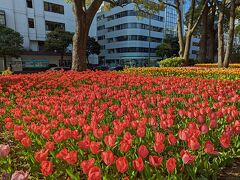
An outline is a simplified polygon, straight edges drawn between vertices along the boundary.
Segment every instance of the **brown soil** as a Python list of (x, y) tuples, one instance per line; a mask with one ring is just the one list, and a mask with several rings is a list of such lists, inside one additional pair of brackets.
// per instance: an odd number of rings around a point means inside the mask
[(235, 160), (234, 161), (231, 166), (230, 166), (223, 168), (223, 169), (219, 175), (218, 180), (240, 180), (240, 158)]

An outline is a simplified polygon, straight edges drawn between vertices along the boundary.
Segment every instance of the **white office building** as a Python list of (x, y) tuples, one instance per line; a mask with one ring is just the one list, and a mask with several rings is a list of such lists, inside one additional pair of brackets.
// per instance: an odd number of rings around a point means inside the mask
[[(166, 35), (170, 35), (177, 36), (177, 15), (175, 7), (168, 6), (163, 10), (152, 16), (144, 18), (140, 18), (136, 11), (135, 4), (133, 3), (126, 6), (120, 7), (115, 7), (110, 10), (105, 11), (104, 7), (97, 15), (97, 32), (98, 40), (102, 47), (101, 53), (99, 57), (99, 64), (111, 64), (109, 65), (119, 64), (133, 66), (143, 66), (149, 63), (149, 59), (151, 58), (150, 65), (155, 65), (158, 58), (155, 53), (156, 48), (162, 41)], [(197, 56), (198, 47), (193, 45), (199, 40), (193, 37), (192, 42), (193, 46), (191, 46), (190, 54), (190, 58), (196, 58)], [(168, 3), (174, 3), (173, 0), (169, 0)], [(184, 6), (182, 6), (182, 11), (184, 10)]]
[[(54, 64), (58, 65), (63, 66), (71, 65), (71, 55), (65, 57), (63, 64), (59, 64), (60, 56), (56, 53), (48, 53), (44, 52), (44, 42), (46, 38), (46, 34), (51, 31), (58, 27), (59, 27), (67, 31), (74, 32), (75, 28), (75, 20), (72, 9), (72, 5), (68, 3), (64, 0), (0, 0), (0, 24), (4, 25), (20, 33), (24, 39), (24, 43), (23, 45), (26, 50), (22, 56), (17, 60), (14, 58), (8, 57), (7, 62), (13, 66), (17, 70), (26, 67), (24, 66), (40, 68), (45, 66), (48, 64)], [(96, 36), (96, 32), (93, 27), (89, 34), (92, 36)], [(3, 62), (4, 61), (0, 60), (0, 71), (3, 70)], [(96, 58), (93, 63), (98, 63)]]
[(152, 59), (157, 59), (155, 53), (155, 49), (162, 41), (164, 36), (165, 16), (165, 11), (161, 11), (157, 14), (149, 18), (138, 18), (134, 3), (132, 3), (123, 7), (115, 7), (108, 11), (104, 11), (104, 7), (97, 15), (97, 31), (98, 41), (102, 48), (101, 53), (99, 57), (99, 64), (121, 64), (133, 66), (142, 66), (148, 62), (149, 57)]

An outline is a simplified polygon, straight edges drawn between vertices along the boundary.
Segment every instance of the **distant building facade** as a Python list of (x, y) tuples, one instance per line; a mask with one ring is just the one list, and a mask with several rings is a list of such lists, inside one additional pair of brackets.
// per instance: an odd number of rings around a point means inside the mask
[[(101, 46), (101, 53), (99, 57), (99, 63), (104, 64), (119, 64), (131, 66), (144, 66), (149, 63), (148, 59), (151, 59), (151, 65), (155, 65), (157, 60), (160, 58), (155, 55), (156, 48), (163, 40), (166, 35), (177, 36), (177, 15), (175, 7), (168, 6), (163, 10), (154, 15), (143, 18), (139, 18), (138, 14), (136, 11), (135, 5), (136, 4), (132, 3), (122, 7), (115, 7), (106, 11), (103, 7), (97, 15), (97, 32), (98, 40)], [(174, 3), (174, 0), (169, 0), (168, 3)], [(182, 11), (183, 9), (183, 5), (181, 5)]]
[[(67, 3), (63, 0), (1, 0), (0, 5), (0, 24), (10, 28), (20, 33), (24, 39), (24, 43), (23, 45), (26, 52), (17, 60), (13, 58), (8, 57), (8, 64), (12, 63), (11, 65), (19, 67), (13, 67), (19, 70), (21, 64), (23, 69), (25, 66), (29, 67), (33, 67), (40, 68), (46, 66), (46, 64), (53, 64), (63, 66), (71, 66), (71, 55), (65, 57), (63, 64), (59, 64), (60, 56), (56, 53), (46, 53), (44, 50), (44, 42), (46, 39), (46, 34), (51, 31), (58, 27), (71, 32), (75, 32), (75, 19), (73, 13), (71, 4)], [(0, 60), (0, 70), (3, 70), (3, 61)], [(90, 31), (90, 35), (94, 33), (94, 29)], [(71, 47), (68, 53), (71, 54)], [(97, 60), (92, 60), (96, 63)]]
[(164, 33), (165, 11), (161, 11), (150, 18), (139, 18), (135, 9), (134, 3), (132, 3), (123, 7), (114, 7), (109, 11), (105, 11), (104, 8), (97, 14), (97, 33), (98, 41), (101, 46), (101, 53), (99, 57), (99, 64), (119, 64), (133, 66), (143, 66), (147, 64), (149, 55), (151, 59), (157, 59), (155, 52), (156, 48), (162, 41), (164, 37)]

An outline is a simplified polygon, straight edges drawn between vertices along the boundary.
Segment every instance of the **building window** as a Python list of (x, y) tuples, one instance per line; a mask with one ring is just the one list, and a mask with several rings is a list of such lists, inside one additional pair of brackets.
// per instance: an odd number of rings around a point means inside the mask
[(104, 19), (104, 15), (104, 14), (97, 17), (97, 21), (99, 21), (103, 19)]
[(101, 25), (103, 26), (99, 26), (98, 25), (97, 30), (104, 30), (105, 29), (105, 25)]
[(46, 30), (47, 31), (53, 31), (58, 28), (61, 29), (65, 30), (65, 24), (64, 23), (60, 23), (56, 22), (47, 21), (45, 22)]
[(28, 24), (29, 28), (34, 28), (34, 19), (30, 18), (28, 18)]
[(50, 12), (62, 14), (64, 14), (64, 6), (63, 5), (53, 4), (55, 3), (44, 2), (44, 10)]
[(197, 55), (198, 55), (198, 51), (194, 50), (192, 50), (192, 54)]
[(33, 5), (32, 0), (26, 0), (27, 6), (29, 8), (33, 8)]
[(199, 42), (193, 42), (192, 45), (195, 46), (199, 46)]
[(104, 34), (103, 36), (99, 36), (98, 39), (99, 40), (104, 40), (105, 38)]
[(5, 26), (6, 24), (5, 12), (4, 11), (0, 11), (0, 25), (1, 25)]
[(44, 47), (45, 42), (43, 41), (38, 41), (38, 44), (39, 52), (43, 52), (45, 48)]

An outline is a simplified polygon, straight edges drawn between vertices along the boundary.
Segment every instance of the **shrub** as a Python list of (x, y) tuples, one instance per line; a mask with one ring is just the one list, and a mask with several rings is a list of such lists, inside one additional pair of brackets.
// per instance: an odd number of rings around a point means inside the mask
[(11, 68), (6, 69), (8, 70), (2, 71), (2, 75), (10, 75), (14, 73), (9, 69)]
[(189, 59), (189, 65), (192, 66), (193, 66), (198, 63), (198, 60), (196, 59)]
[(174, 57), (172, 58), (168, 58), (160, 62), (160, 67), (181, 67), (183, 65), (183, 61), (184, 61), (182, 58), (178, 57)]

